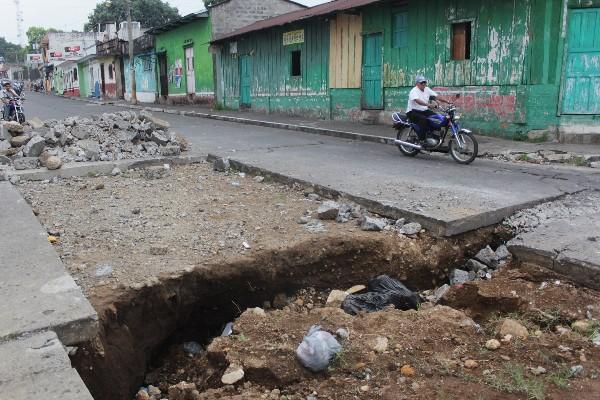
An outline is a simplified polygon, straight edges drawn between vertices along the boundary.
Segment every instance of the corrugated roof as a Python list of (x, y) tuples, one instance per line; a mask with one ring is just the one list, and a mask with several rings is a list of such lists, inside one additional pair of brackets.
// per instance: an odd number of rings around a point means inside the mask
[[(309, 7), (297, 1), (293, 0), (283, 0), (289, 3), (293, 3), (294, 4), (305, 8)], [(232, 0), (224, 0), (212, 6), (209, 6), (209, 8), (212, 8), (217, 7), (221, 5), (230, 1)]]
[(189, 14), (178, 19), (170, 22), (161, 26), (150, 29), (144, 33), (155, 34), (169, 31), (175, 28), (186, 24), (203, 18), (207, 18), (209, 15), (207, 11), (200, 11), (202, 12), (193, 13)]
[(213, 40), (214, 43), (253, 32), (273, 27), (287, 24), (306, 19), (346, 10), (363, 6), (381, 1), (382, 0), (338, 0), (306, 9), (294, 11), (264, 20), (259, 21), (230, 33), (221, 36)]

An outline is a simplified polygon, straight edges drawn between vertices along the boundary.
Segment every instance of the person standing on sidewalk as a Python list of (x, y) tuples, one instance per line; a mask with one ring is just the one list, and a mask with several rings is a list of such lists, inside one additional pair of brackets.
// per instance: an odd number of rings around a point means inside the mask
[(416, 86), (410, 91), (407, 108), (407, 115), (411, 121), (417, 124), (420, 128), (417, 133), (421, 141), (425, 141), (427, 133), (429, 129), (428, 121), (428, 117), (435, 114), (431, 109), (435, 106), (430, 103), (430, 99), (446, 103), (450, 103), (446, 98), (441, 97), (434, 91), (427, 86), (427, 79), (423, 76), (417, 76), (416, 81)]

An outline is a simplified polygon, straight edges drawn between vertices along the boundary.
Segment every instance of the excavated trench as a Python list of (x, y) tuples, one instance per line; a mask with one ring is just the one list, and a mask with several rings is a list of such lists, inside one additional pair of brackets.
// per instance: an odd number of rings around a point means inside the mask
[(448, 273), (488, 244), (497, 245), (504, 239), (492, 226), (451, 238), (434, 238), (424, 235), (414, 240), (399, 240), (393, 235), (347, 235), (308, 240), (285, 250), (265, 250), (253, 257), (240, 259), (225, 265), (203, 266), (175, 277), (159, 280), (140, 289), (117, 293), (110, 289), (99, 289), (91, 300), (100, 317), (100, 333), (93, 341), (82, 344), (71, 359), (96, 400), (132, 399), (142, 383), (150, 365), (156, 363), (170, 344), (191, 340), (206, 344), (219, 333), (225, 323), (232, 321), (248, 307), (259, 307), (279, 293), (292, 294), (300, 289), (310, 287), (320, 290), (332, 288), (343, 289), (366, 281), (376, 275), (387, 274), (399, 279), (414, 291), (436, 287), (446, 282)]

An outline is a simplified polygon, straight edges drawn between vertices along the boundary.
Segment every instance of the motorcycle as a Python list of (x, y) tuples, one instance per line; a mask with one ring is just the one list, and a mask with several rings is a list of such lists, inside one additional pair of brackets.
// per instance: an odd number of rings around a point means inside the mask
[(2, 111), (4, 121), (15, 121), (21, 124), (25, 122), (25, 118), (24, 109), (21, 102), (25, 100), (18, 97), (14, 97), (16, 98), (11, 99), (9, 103), (10, 111), (9, 115), (5, 115), (4, 107)]
[[(478, 143), (474, 135), (470, 130), (461, 128), (458, 121), (462, 118), (454, 104), (451, 104), (445, 108), (436, 107), (439, 112), (433, 115), (428, 118), (429, 128), (426, 139), (425, 144), (420, 144), (418, 133), (420, 129), (419, 125), (410, 121), (406, 114), (397, 112), (392, 115), (394, 124), (393, 125), (397, 132), (396, 140), (394, 142), (405, 156), (413, 157), (422, 151), (449, 153), (455, 161), (461, 164), (469, 164), (474, 161), (478, 154)], [(446, 139), (448, 139), (448, 143), (445, 147)]]

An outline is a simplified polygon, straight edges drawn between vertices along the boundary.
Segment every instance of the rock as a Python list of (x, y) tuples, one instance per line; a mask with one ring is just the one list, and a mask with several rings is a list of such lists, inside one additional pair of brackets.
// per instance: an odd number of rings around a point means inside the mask
[(195, 400), (199, 398), (199, 393), (194, 383), (188, 383), (184, 381), (177, 384), (173, 385), (168, 388), (168, 400)]
[(156, 256), (166, 255), (168, 252), (168, 247), (162, 246), (154, 246), (150, 248), (150, 254)]
[(403, 218), (397, 219), (394, 225), (394, 228), (399, 231), (405, 224), (406, 222), (407, 221)]
[(0, 141), (0, 153), (4, 153), (7, 150), (11, 148), (11, 145), (9, 140), (4, 140)]
[(444, 284), (444, 285), (438, 288), (434, 291), (433, 296), (434, 303), (438, 303), (443, 299), (444, 295), (448, 292), (451, 287), (450, 285), (446, 284)]
[(151, 398), (148, 392), (142, 389), (140, 389), (137, 393), (135, 397), (135, 400), (150, 400)]
[(344, 340), (348, 339), (349, 335), (349, 331), (343, 328), (338, 328), (340, 329), (336, 330), (336, 334), (339, 338)]
[(113, 271), (113, 269), (112, 265), (108, 264), (101, 264), (99, 265), (98, 265), (94, 273), (94, 276), (98, 278), (105, 277), (112, 275)]
[(28, 119), (28, 121), (27, 121), (31, 127), (35, 130), (38, 130), (43, 128), (44, 126), (43, 122), (37, 117), (34, 116), (34, 117)]
[(575, 155), (572, 153), (554, 153), (556, 154), (551, 154), (545, 155), (545, 159), (548, 161), (553, 162), (560, 163), (571, 160)]
[(338, 203), (333, 201), (328, 200), (322, 203), (319, 207), (317, 211), (317, 217), (322, 220), (335, 220), (339, 212), (340, 207)]
[(533, 375), (538, 376), (544, 374), (546, 374), (547, 370), (544, 368), (540, 366), (538, 366), (538, 367), (530, 369)]
[(474, 258), (478, 261), (486, 265), (486, 266), (494, 268), (497, 265), (495, 252), (492, 250), (490, 246), (486, 246), (484, 249), (480, 250)]
[(86, 159), (93, 161), (99, 160), (100, 152), (100, 148), (97, 142), (90, 139), (80, 140), (76, 145), (81, 148), (85, 153)]
[(266, 317), (266, 313), (265, 312), (262, 308), (258, 307), (254, 307), (256, 308), (249, 308), (248, 311), (250, 313), (260, 317)]
[(262, 176), (255, 176), (253, 179), (254, 181), (258, 183), (262, 183), (263, 182), (265, 178)]
[(170, 123), (167, 121), (161, 119), (154, 116), (150, 113), (146, 111), (141, 111), (140, 114), (140, 118), (144, 118), (147, 121), (152, 123), (158, 129), (162, 129), (166, 130), (170, 128)]
[(479, 365), (477, 361), (470, 359), (469, 359), (464, 362), (464, 367), (468, 369), (474, 369), (478, 368)]
[(17, 148), (25, 145), (31, 138), (30, 136), (26, 135), (22, 135), (20, 136), (16, 136), (10, 139), (10, 143), (13, 147)]
[(591, 168), (596, 168), (600, 169), (600, 161), (595, 161), (597, 162), (591, 162), (590, 165)]
[(340, 305), (349, 294), (347, 292), (339, 290), (332, 290), (329, 295), (326, 301), (326, 304), (329, 305), (336, 304)]
[(181, 154), (181, 150), (180, 146), (176, 145), (167, 145), (169, 146), (160, 147), (159, 151), (161, 156), (166, 157), (171, 157), (178, 156)]
[(469, 271), (477, 272), (484, 271), (484, 275), (488, 267), (488, 266), (474, 259), (469, 259), (465, 265), (465, 268)]
[(213, 170), (216, 171), (221, 172), (225, 172), (229, 171), (230, 167), (230, 163), (229, 159), (225, 158), (217, 158), (213, 163)]
[(320, 195), (319, 195), (315, 193), (310, 193), (306, 195), (307, 199), (311, 201), (320, 201), (321, 199)]
[(0, 165), (12, 165), (13, 162), (12, 161), (10, 158), (2, 155), (0, 155)]
[(244, 378), (244, 372), (243, 368), (238, 365), (232, 364), (227, 368), (221, 379), (221, 382), (226, 385), (232, 385)]
[(361, 223), (361, 230), (366, 231), (382, 231), (387, 225), (387, 220), (379, 218), (374, 218), (367, 216), (363, 216)]
[(13, 136), (22, 135), (24, 132), (24, 127), (20, 124), (18, 122), (12, 121), (8, 121), (10, 122), (4, 122), (3, 127)]
[(160, 146), (164, 146), (168, 144), (168, 138), (156, 131), (153, 131), (150, 135), (150, 140)]
[(522, 324), (517, 321), (513, 319), (505, 319), (502, 323), (500, 329), (500, 336), (512, 335), (514, 337), (521, 339), (527, 339), (529, 335), (528, 331)]
[(419, 223), (413, 222), (414, 223), (409, 223), (404, 225), (400, 228), (399, 233), (409, 236), (415, 235), (419, 233), (422, 229), (422, 227)]
[(298, 224), (304, 225), (311, 221), (311, 217), (309, 216), (302, 216), (298, 218), (297, 221)]
[(154, 397), (158, 399), (160, 398), (161, 394), (162, 393), (160, 389), (154, 386), (150, 385), (148, 387), (148, 394), (152, 397)]
[(580, 375), (583, 373), (584, 369), (585, 368), (581, 365), (574, 365), (576, 366), (572, 366), (570, 370), (571, 370), (571, 375), (575, 377)]
[(62, 135), (59, 139), (59, 143), (61, 147), (62, 147), (73, 144), (75, 141), (75, 139), (73, 135), (69, 134), (64, 134), (66, 135)]
[(45, 139), (38, 135), (34, 135), (27, 143), (23, 150), (25, 157), (39, 157), (44, 150), (46, 143)]
[(586, 335), (587, 336), (590, 332), (591, 325), (589, 321), (583, 320), (579, 320), (572, 323), (571, 328), (574, 331), (582, 335)]
[(497, 248), (495, 252), (496, 260), (500, 261), (508, 259), (511, 255), (506, 245), (502, 245)]
[(407, 377), (412, 377), (415, 375), (415, 371), (413, 367), (411, 365), (405, 364), (407, 365), (403, 365), (400, 370), (402, 376)]
[(34, 169), (38, 168), (39, 162), (39, 161), (37, 157), (21, 157), (23, 158), (18, 158), (13, 161), (14, 167), (17, 170)]
[(79, 117), (75, 116), (76, 117), (69, 117), (65, 118), (63, 122), (65, 127), (73, 127), (77, 125), (77, 121)]
[(116, 167), (111, 171), (111, 175), (113, 176), (117, 176), (121, 174), (123, 172), (117, 167)]
[(48, 170), (54, 170), (58, 169), (62, 166), (62, 162), (60, 158), (56, 156), (50, 156), (45, 160), (45, 165)]
[(464, 270), (458, 269), (454, 269), (450, 274), (450, 285), (460, 285), (465, 283), (471, 280), (469, 276), (469, 272)]
[(364, 386), (360, 386), (360, 391), (363, 392), (368, 392), (370, 389), (369, 385), (362, 385)]
[(183, 351), (188, 354), (195, 355), (196, 355), (202, 352), (202, 346), (198, 343), (194, 341), (189, 341), (191, 342), (185, 342), (183, 345)]
[(346, 290), (345, 292), (349, 294), (354, 294), (362, 291), (366, 289), (366, 286), (364, 285), (356, 285)]
[(387, 351), (389, 343), (388, 338), (386, 337), (381, 336), (377, 336), (369, 342), (369, 347), (374, 351), (378, 353), (382, 353), (386, 351)]
[(499, 347), (500, 349), (501, 344), (498, 340), (494, 339), (491, 339), (487, 341), (485, 345), (486, 349), (491, 350), (497, 350)]

